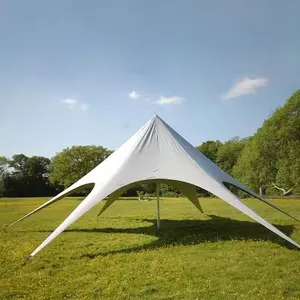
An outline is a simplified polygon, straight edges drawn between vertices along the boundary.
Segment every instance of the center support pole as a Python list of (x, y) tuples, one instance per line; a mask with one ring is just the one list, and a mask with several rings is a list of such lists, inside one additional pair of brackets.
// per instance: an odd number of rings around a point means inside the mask
[(156, 185), (156, 189), (157, 205), (157, 230), (159, 230), (160, 226), (160, 205), (159, 190), (159, 184), (157, 181)]

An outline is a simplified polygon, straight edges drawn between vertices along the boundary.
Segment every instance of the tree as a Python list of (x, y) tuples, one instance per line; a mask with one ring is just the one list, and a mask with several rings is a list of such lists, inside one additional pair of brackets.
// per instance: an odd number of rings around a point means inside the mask
[(172, 186), (172, 185), (161, 183), (159, 187), (160, 194), (163, 196), (168, 197), (175, 197), (182, 196), (181, 192)]
[[(252, 188), (258, 190), (261, 186), (270, 192), (274, 192), (274, 187), (272, 183), (279, 185), (276, 181), (280, 181), (283, 184), (287, 184), (283, 188), (287, 190), (297, 182), (297, 173), (296, 157), (294, 157), (294, 153), (299, 153), (297, 149), (300, 138), (300, 90), (298, 90), (286, 101), (285, 105), (277, 109), (270, 118), (264, 121), (263, 125), (246, 144), (238, 159), (237, 163), (233, 169), (233, 174), (239, 179)], [(295, 175), (289, 176), (284, 181), (283, 178), (288, 171)]]
[(34, 157), (30, 157), (27, 161), (25, 173), (28, 176), (39, 178), (47, 178), (49, 174), (50, 159), (48, 158), (37, 156), (32, 156)]
[(6, 157), (2, 156), (0, 156), (0, 176), (4, 174), (7, 170), (9, 166), (9, 161)]
[(3, 176), (2, 183), (3, 195), (6, 196), (10, 197), (19, 196), (28, 196), (27, 190), (28, 188), (26, 182), (26, 164), (28, 160), (28, 157), (23, 154), (17, 154), (13, 156), (11, 160), (8, 160), (8, 167), (10, 170), (9, 174), (8, 172)]
[[(33, 196), (46, 195), (52, 194), (55, 189), (53, 185), (50, 183), (49, 178), (50, 159), (43, 157), (37, 156), (33, 156), (28, 159), (26, 167), (26, 176), (28, 183), (28, 184), (31, 188), (32, 192), (31, 193)], [(29, 190), (28, 193), (30, 193)]]
[(244, 139), (240, 139), (237, 137), (234, 138), (229, 140), (220, 146), (218, 149), (216, 160), (216, 164), (226, 172), (227, 172), (232, 175), (232, 170), (237, 161), (238, 158), (245, 145), (245, 141)]
[(272, 183), (273, 187), (283, 192), (283, 195), (288, 195), (295, 191), (299, 193), (300, 191), (300, 140), (295, 141), (290, 141), (287, 146), (287, 153), (282, 157), (278, 160), (277, 165), (278, 171), (276, 177), (276, 184)]
[(248, 186), (252, 189), (258, 191), (261, 186), (265, 183), (265, 179), (261, 177), (260, 168), (263, 168), (263, 166), (259, 166), (259, 153), (257, 143), (252, 137), (248, 141), (243, 149), (240, 154), (235, 165), (233, 167), (232, 171), (232, 175)]
[(56, 185), (60, 185), (66, 188), (78, 180), (89, 172), (108, 157), (111, 153), (113, 152), (101, 146), (73, 146), (73, 147), (64, 149), (54, 157), (51, 162), (50, 173), (49, 179), (52, 184)]
[(13, 172), (15, 175), (17, 174), (21, 176), (26, 176), (27, 164), (29, 157), (23, 154), (15, 154), (10, 161), (10, 167), (12, 168)]
[(7, 196), (47, 196), (52, 195), (55, 191), (54, 187), (50, 183), (48, 177), (50, 160), (47, 158), (38, 156), (28, 157), (23, 154), (14, 155), (10, 161), (8, 161), (8, 167), (10, 171), (6, 173), (2, 180), (2, 186), (3, 194)]
[(0, 156), (0, 197), (3, 196), (5, 191), (4, 182), (5, 175), (7, 174), (9, 167), (9, 161), (6, 157), (2, 156)]
[(200, 146), (196, 147), (197, 149), (209, 159), (213, 162), (215, 163), (217, 158), (217, 154), (219, 149), (222, 144), (219, 140), (215, 141), (207, 141), (201, 144)]

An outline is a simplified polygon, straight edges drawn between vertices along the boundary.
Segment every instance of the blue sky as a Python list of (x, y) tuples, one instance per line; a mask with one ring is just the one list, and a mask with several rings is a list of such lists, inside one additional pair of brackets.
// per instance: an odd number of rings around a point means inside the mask
[(218, 1), (139, 1), (77, 1), (73, 0), (35, 1), (6, 0), (0, 2), (0, 100), (1, 107), (0, 124), (0, 155), (10, 156), (16, 154), (52, 156), (66, 147), (74, 145), (102, 145), (111, 149), (117, 148), (156, 113), (195, 146), (204, 141), (217, 139), (224, 141), (235, 136), (244, 137), (253, 134), (263, 121), (299, 87), (300, 81), (300, 1), (242, 1), (238, 0)]

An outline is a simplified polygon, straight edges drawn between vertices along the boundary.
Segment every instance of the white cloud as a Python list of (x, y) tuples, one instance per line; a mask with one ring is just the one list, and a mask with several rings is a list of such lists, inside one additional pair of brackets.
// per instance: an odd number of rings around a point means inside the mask
[(138, 93), (137, 94), (135, 90), (134, 90), (127, 95), (132, 99), (138, 99), (140, 96)]
[(221, 97), (225, 100), (234, 98), (239, 97), (243, 95), (251, 94), (255, 93), (258, 88), (263, 87), (267, 85), (268, 81), (266, 78), (258, 77), (260, 78), (251, 79), (246, 77), (233, 85), (228, 91), (227, 94)]
[(142, 101), (147, 102), (153, 103), (161, 105), (172, 104), (177, 104), (181, 103), (184, 99), (178, 96), (174, 96), (168, 97), (161, 96), (156, 100), (154, 100), (156, 96), (150, 94), (144, 93), (140, 94), (133, 90), (132, 92), (128, 93), (129, 98), (134, 99), (142, 98), (141, 99)]
[(168, 97), (164, 97), (162, 96), (157, 100), (155, 102), (160, 105), (171, 104), (180, 104), (182, 102), (183, 98), (176, 96)]
[(78, 108), (83, 111), (89, 110), (88, 109), (89, 107), (87, 103), (80, 102), (74, 99), (70, 98), (64, 98), (60, 100), (62, 101), (61, 102), (65, 104), (69, 109), (73, 109)]
[(77, 103), (77, 100), (70, 98), (65, 98), (60, 100), (71, 109), (73, 109)]

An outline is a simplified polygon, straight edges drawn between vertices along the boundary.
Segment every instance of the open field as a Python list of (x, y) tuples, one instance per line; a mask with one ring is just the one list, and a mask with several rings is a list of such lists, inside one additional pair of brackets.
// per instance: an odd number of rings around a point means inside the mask
[[(300, 299), (300, 252), (283, 240), (221, 200), (213, 198), (200, 199), (205, 212), (204, 216), (186, 199), (162, 199), (161, 204), (161, 229), (157, 234), (155, 224), (156, 201), (145, 202), (134, 200), (118, 200), (99, 218), (95, 217), (104, 203), (100, 203), (76, 222), (25, 265), (22, 265), (23, 259), (35, 249), (63, 220), (79, 203), (79, 198), (67, 198), (51, 206), (0, 234), (0, 299), (195, 299)], [(261, 215), (299, 243), (300, 241), (300, 224), (268, 206), (253, 199), (244, 200)], [(0, 225), (8, 224), (48, 200), (44, 199), (0, 199)], [(277, 199), (272, 202), (296, 216), (300, 217), (300, 199)]]

